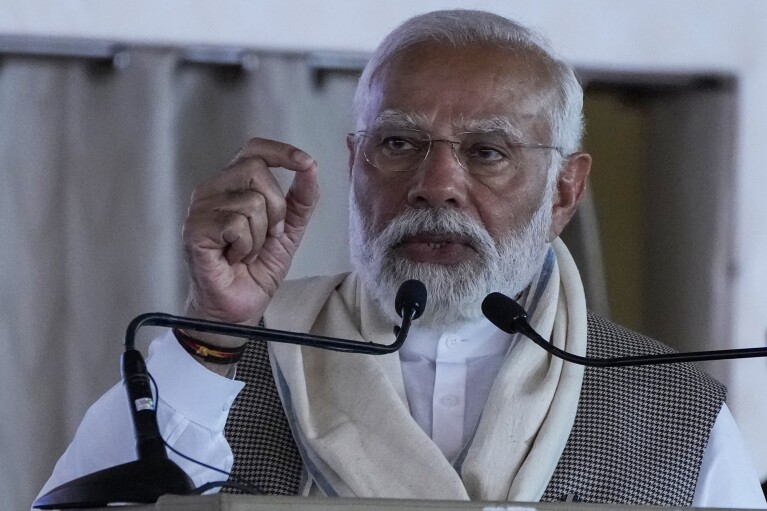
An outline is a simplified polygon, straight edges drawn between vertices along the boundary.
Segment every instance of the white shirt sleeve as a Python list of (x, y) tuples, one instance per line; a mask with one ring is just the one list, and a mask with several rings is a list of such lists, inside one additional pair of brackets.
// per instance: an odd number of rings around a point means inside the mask
[(724, 404), (711, 431), (708, 444), (705, 450), (693, 502), (694, 507), (746, 508), (767, 509), (767, 504), (743, 438), (726, 404)]
[[(233, 464), (233, 455), (223, 433), (229, 409), (244, 384), (215, 374), (198, 363), (182, 349), (169, 330), (165, 335), (155, 340), (150, 347), (147, 367), (157, 383), (158, 395), (157, 416), (161, 434), (172, 447), (188, 456), (228, 472)], [(121, 381), (109, 390), (89, 408), (76, 432), (72, 442), (57, 463), (51, 476), (41, 491), (40, 495), (72, 479), (136, 459), (134, 434), (126, 393)], [(191, 477), (196, 487), (207, 482), (225, 480), (226, 476), (186, 460), (169, 451), (169, 457)]]

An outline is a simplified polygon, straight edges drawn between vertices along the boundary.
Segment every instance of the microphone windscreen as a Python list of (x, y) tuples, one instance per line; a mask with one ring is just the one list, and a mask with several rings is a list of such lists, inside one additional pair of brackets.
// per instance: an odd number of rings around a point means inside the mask
[(526, 311), (514, 300), (499, 292), (493, 292), (484, 299), (481, 306), (483, 313), (487, 319), (501, 330), (510, 334), (514, 334), (518, 332), (517, 321), (526, 319)]
[(395, 300), (395, 309), (398, 315), (402, 318), (405, 310), (413, 310), (414, 312), (412, 319), (416, 319), (421, 316), (425, 308), (427, 297), (427, 292), (423, 283), (418, 280), (412, 279), (405, 281), (399, 288)]

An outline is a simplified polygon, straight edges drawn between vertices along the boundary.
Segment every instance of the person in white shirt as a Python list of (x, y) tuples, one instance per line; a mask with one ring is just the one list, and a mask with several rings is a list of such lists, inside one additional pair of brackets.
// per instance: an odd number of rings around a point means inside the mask
[[(558, 236), (573, 215), (584, 190), (592, 159), (579, 149), (582, 133), (582, 91), (570, 67), (556, 58), (535, 33), (509, 20), (483, 11), (437, 11), (410, 19), (385, 38), (363, 72), (355, 98), (357, 131), (348, 135), (350, 178), (350, 241), (354, 273), (293, 282), (284, 280), (318, 198), (316, 162), (302, 150), (275, 140), (251, 139), (229, 165), (196, 188), (182, 234), (191, 283), (186, 313), (194, 317), (298, 331), (388, 344), (397, 319), (393, 306), (395, 290), (405, 279), (420, 279), (430, 293), (427, 307), (400, 353), (376, 358), (270, 343), (262, 368), (271, 374), (300, 463), (296, 492), (337, 496), (533, 501), (572, 498), (595, 502), (767, 508), (741, 438), (725, 404), (723, 388), (693, 368), (591, 371), (554, 359), (534, 345), (498, 331), (482, 317), (479, 304), (489, 292), (500, 291), (523, 303), (535, 329), (571, 353), (615, 353), (635, 347), (663, 350), (659, 344), (588, 314), (578, 271)], [(246, 367), (188, 355), (170, 333), (152, 344), (149, 365), (159, 387), (158, 417), (164, 437), (180, 452), (229, 471), (237, 454), (223, 434), (229, 412), (244, 384), (230, 377)], [(119, 385), (93, 405), (41, 493), (78, 476), (134, 458), (129, 416)], [(223, 349), (240, 346), (243, 340), (187, 331), (193, 339)], [(211, 471), (172, 455), (198, 484), (221, 478)], [(282, 167), (296, 172), (290, 191), (283, 195), (269, 167)]]

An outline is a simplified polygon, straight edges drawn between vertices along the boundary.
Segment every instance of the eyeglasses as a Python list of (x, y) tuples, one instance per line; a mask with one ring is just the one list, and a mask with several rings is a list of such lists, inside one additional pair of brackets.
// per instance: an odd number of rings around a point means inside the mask
[(517, 143), (509, 141), (505, 134), (497, 132), (466, 132), (458, 133), (453, 136), (454, 140), (446, 139), (432, 139), (428, 133), (420, 130), (396, 128), (354, 132), (349, 134), (360, 138), (362, 152), (367, 162), (379, 170), (393, 172), (410, 172), (418, 169), (428, 156), (432, 145), (437, 142), (444, 142), (450, 144), (455, 158), (461, 167), (472, 175), (481, 176), (497, 176), (505, 173), (524, 160), (524, 151), (528, 149), (551, 149), (563, 154), (560, 147), (539, 144)]

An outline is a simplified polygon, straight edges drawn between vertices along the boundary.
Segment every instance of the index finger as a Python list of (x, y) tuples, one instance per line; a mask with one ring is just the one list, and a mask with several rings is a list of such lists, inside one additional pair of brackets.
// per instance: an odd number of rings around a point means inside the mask
[(289, 144), (269, 139), (255, 138), (250, 140), (238, 153), (234, 160), (254, 158), (260, 158), (270, 167), (280, 167), (299, 172), (307, 170), (314, 164), (314, 160), (305, 152)]
[(281, 167), (297, 172), (303, 172), (311, 168), (316, 162), (306, 153), (291, 145), (276, 141), (264, 139), (252, 139), (241, 149), (227, 167), (207, 179), (195, 188), (192, 199), (194, 201), (222, 193), (253, 191), (263, 193), (269, 197), (281, 195), (280, 188), (268, 168), (272, 167)]

